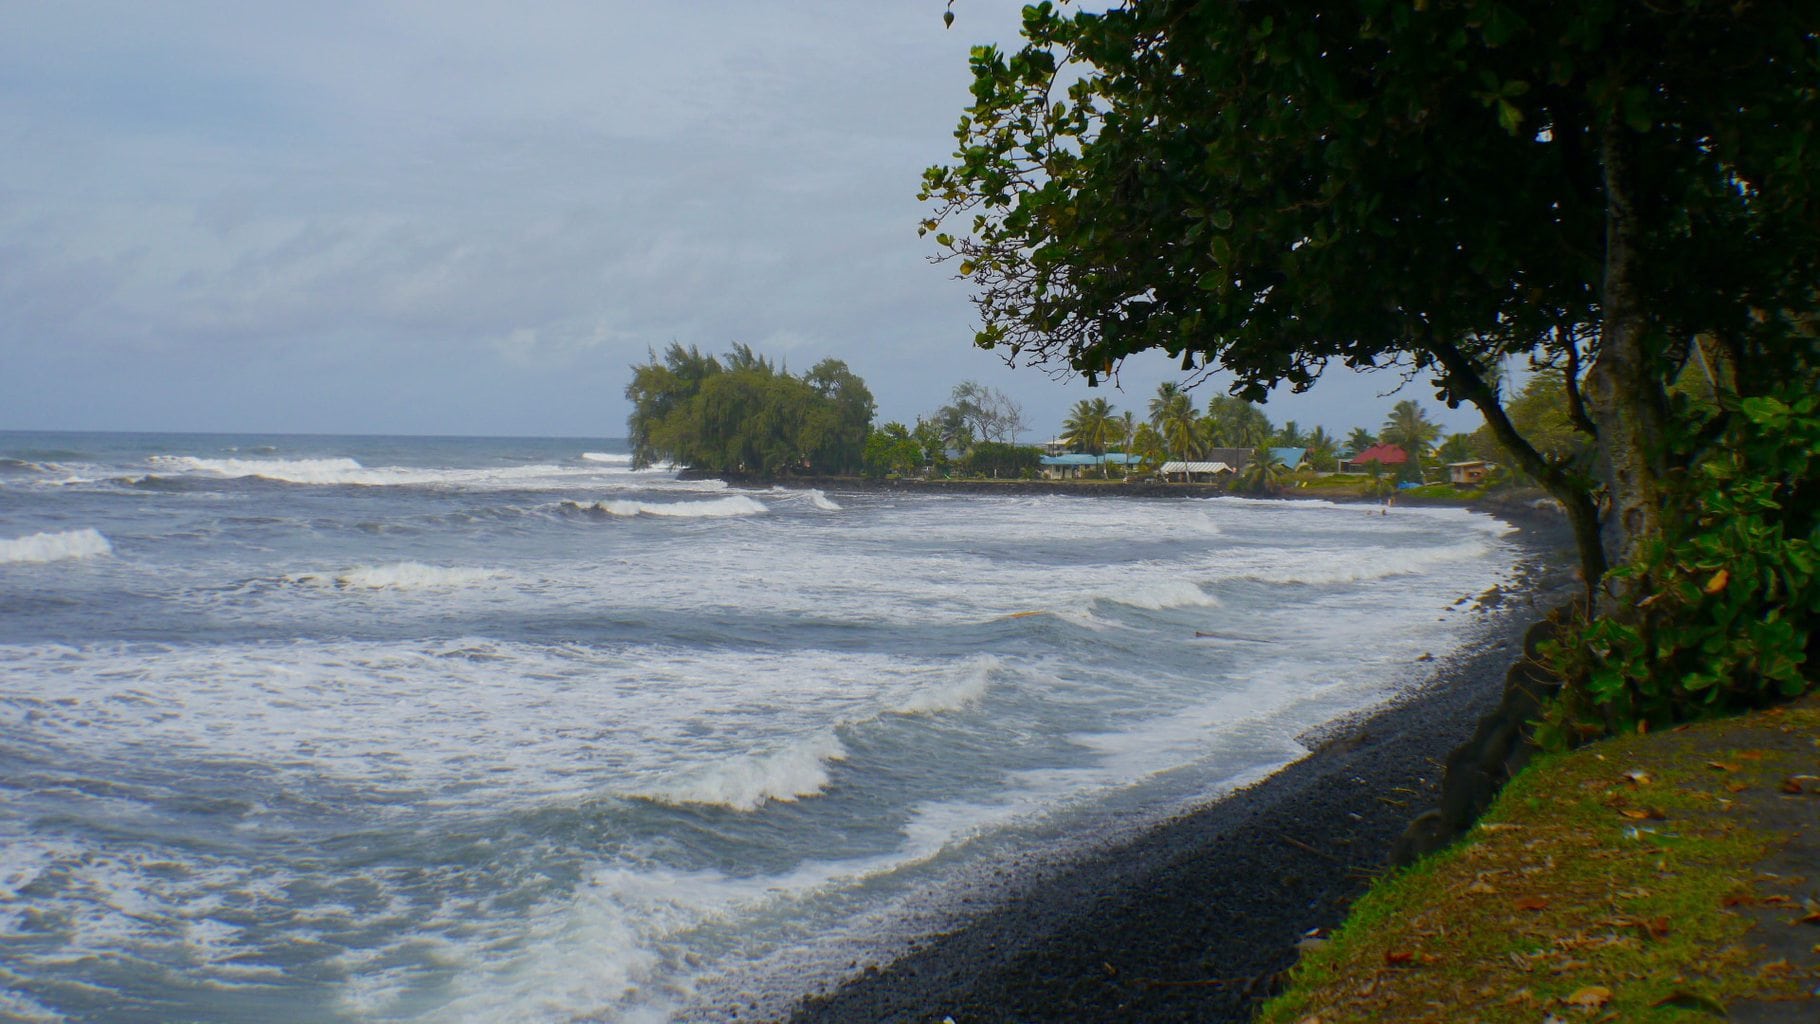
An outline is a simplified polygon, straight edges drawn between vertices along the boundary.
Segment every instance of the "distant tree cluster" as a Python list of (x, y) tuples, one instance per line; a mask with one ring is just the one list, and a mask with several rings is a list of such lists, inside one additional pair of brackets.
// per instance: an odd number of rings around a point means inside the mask
[(653, 352), (649, 362), (635, 366), (625, 393), (633, 408), (628, 424), (635, 467), (667, 460), (702, 471), (729, 475), (844, 474), (857, 472), (862, 466), (875, 402), (865, 383), (840, 360), (824, 359), (800, 377), (778, 367), (746, 345), (737, 344), (721, 359), (673, 343), (660, 359)]

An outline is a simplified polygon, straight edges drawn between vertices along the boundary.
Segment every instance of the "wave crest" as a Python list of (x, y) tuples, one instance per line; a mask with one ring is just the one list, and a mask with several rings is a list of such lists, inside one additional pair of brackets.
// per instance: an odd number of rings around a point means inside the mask
[(112, 548), (108, 539), (92, 527), (78, 530), (53, 533), (42, 532), (15, 539), (0, 539), (0, 564), (29, 563), (45, 563), (69, 559), (77, 559), (111, 554)]
[(148, 459), (154, 467), (182, 472), (203, 473), (231, 479), (253, 477), (282, 482), (305, 484), (336, 484), (365, 482), (359, 478), (366, 470), (357, 460), (345, 457), (306, 459), (218, 459), (157, 455)]
[(665, 804), (717, 806), (745, 812), (753, 811), (770, 802), (791, 802), (821, 794), (830, 783), (829, 764), (846, 760), (848, 752), (832, 732), (823, 732), (796, 744), (768, 754), (733, 758), (707, 767), (684, 778), (635, 796)]
[[(401, 562), (374, 566), (358, 566), (336, 574), (296, 574), (279, 577), (277, 581), (290, 584), (347, 590), (378, 590), (411, 591), (446, 589), (456, 589), (503, 578), (505, 574), (497, 570), (459, 567), (442, 567), (413, 562)], [(252, 581), (257, 586), (262, 581)]]
[(1241, 574), (1243, 578), (1269, 584), (1322, 586), (1355, 583), (1398, 576), (1422, 574), (1437, 565), (1473, 560), (1484, 557), (1492, 550), (1486, 543), (1473, 541), (1427, 549), (1416, 550), (1375, 548), (1326, 553), (1297, 565), (1252, 571)]
[(1161, 582), (1137, 591), (1111, 595), (1102, 595), (1102, 600), (1131, 607), (1154, 611), (1182, 607), (1216, 607), (1219, 603), (1217, 599), (1203, 590), (1199, 585), (1185, 580), (1171, 580)]
[(917, 691), (890, 708), (889, 713), (907, 716), (930, 715), (963, 709), (980, 701), (988, 691), (993, 673), (1001, 667), (999, 658), (989, 655), (980, 655), (966, 662), (959, 676), (938, 685)]
[(722, 518), (766, 514), (770, 509), (765, 505), (742, 494), (704, 501), (650, 502), (620, 500), (598, 502), (588, 505), (566, 501), (564, 506), (591, 513), (622, 517), (648, 516), (674, 518)]

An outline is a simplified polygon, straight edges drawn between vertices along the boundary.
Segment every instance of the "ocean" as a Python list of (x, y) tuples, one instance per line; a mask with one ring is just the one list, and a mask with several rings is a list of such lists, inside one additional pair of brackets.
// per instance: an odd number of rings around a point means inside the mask
[(28, 1021), (693, 1021), (772, 1011), (937, 924), (1013, 859), (1052, 857), (1220, 796), (1301, 756), (1308, 730), (1408, 691), (1486, 627), (1461, 599), (1510, 581), (1520, 553), (1503, 522), (1464, 510), (1235, 499), (1078, 497), (747, 488), (632, 467), (622, 440), (0, 433), (0, 1018)]

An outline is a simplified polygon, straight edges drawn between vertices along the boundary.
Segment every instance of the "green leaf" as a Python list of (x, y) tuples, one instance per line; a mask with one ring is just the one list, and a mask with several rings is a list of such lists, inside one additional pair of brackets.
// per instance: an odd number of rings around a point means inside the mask
[(1523, 118), (1523, 114), (1517, 107), (1506, 99), (1500, 97), (1497, 101), (1499, 123), (1505, 131), (1513, 135), (1518, 134)]

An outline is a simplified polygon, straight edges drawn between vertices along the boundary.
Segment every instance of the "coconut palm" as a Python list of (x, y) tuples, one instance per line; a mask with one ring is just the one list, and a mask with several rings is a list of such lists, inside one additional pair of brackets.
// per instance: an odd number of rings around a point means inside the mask
[(1353, 428), (1346, 440), (1345, 446), (1351, 456), (1356, 456), (1377, 443), (1377, 437), (1364, 427)]
[(1289, 471), (1268, 444), (1258, 446), (1235, 478), (1234, 485), (1236, 489), (1250, 493), (1276, 493)]
[(1160, 431), (1172, 408), (1182, 402), (1189, 401), (1188, 397), (1177, 382), (1165, 381), (1158, 386), (1156, 394), (1148, 403), (1148, 421)]
[(1094, 454), (1103, 454), (1109, 441), (1117, 428), (1113, 426), (1115, 415), (1109, 403), (1103, 398), (1078, 400), (1063, 424), (1063, 430), (1071, 446), (1078, 450)]
[(1131, 442), (1130, 453), (1140, 457), (1153, 469), (1166, 461), (1167, 449), (1166, 441), (1158, 429), (1149, 423), (1143, 423), (1138, 425)]
[(1149, 403), (1150, 421), (1162, 439), (1168, 453), (1179, 459), (1190, 460), (1196, 457), (1201, 449), (1197, 415), (1190, 397), (1174, 382), (1166, 382), (1159, 386), (1157, 394)]
[(1277, 431), (1274, 438), (1274, 445), (1281, 447), (1308, 447), (1307, 436), (1302, 433), (1296, 421), (1288, 420)]
[(1215, 395), (1209, 402), (1204, 424), (1205, 436), (1211, 446), (1249, 448), (1265, 443), (1273, 432), (1268, 418), (1255, 404), (1233, 396)]
[(1441, 427), (1427, 418), (1425, 411), (1413, 400), (1404, 400), (1396, 404), (1380, 432), (1380, 438), (1385, 442), (1399, 446), (1414, 459), (1424, 455), (1441, 433)]
[(1306, 436), (1304, 443), (1307, 449), (1307, 456), (1304, 465), (1311, 466), (1318, 470), (1331, 470), (1337, 457), (1338, 449), (1336, 440), (1325, 432), (1324, 427), (1318, 426)]

